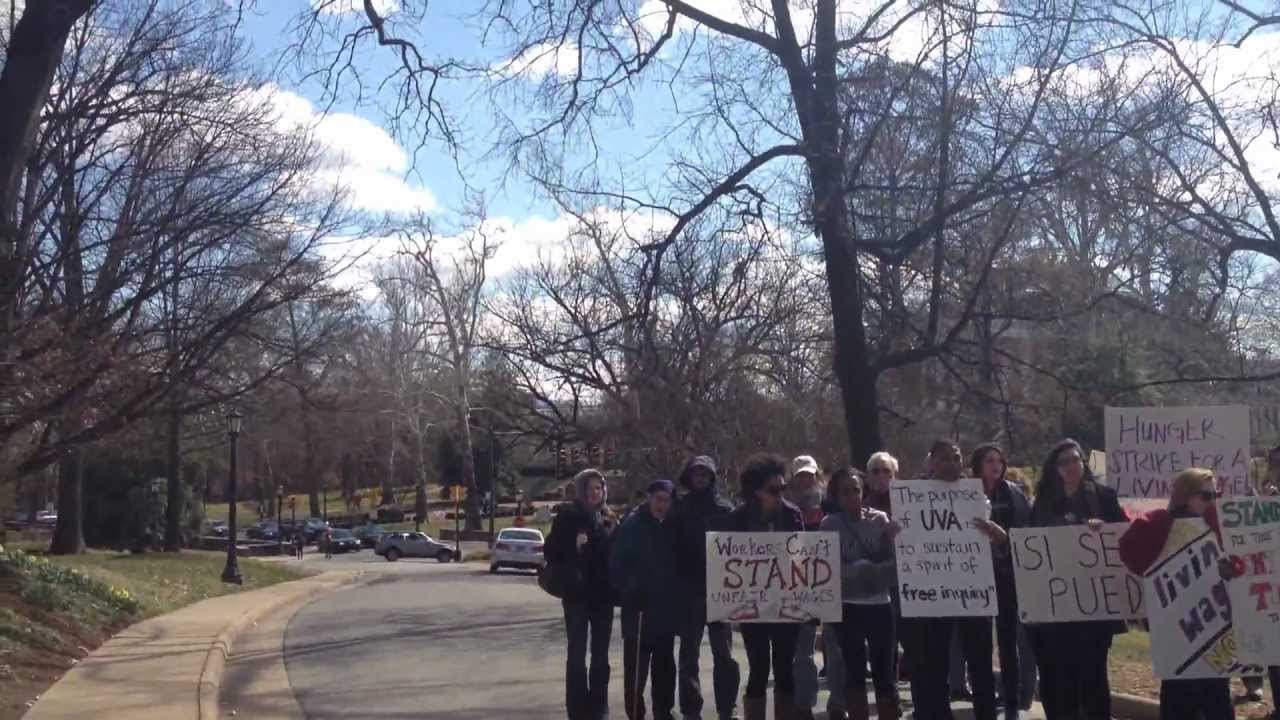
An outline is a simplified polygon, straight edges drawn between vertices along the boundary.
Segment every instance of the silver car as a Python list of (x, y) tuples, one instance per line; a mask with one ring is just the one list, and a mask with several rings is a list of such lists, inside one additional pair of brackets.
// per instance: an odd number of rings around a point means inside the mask
[(421, 532), (392, 532), (384, 534), (379, 538), (374, 552), (388, 561), (395, 561), (403, 557), (410, 558), (433, 558), (442, 563), (446, 563), (457, 559), (455, 548), (433, 539)]
[(503, 567), (538, 569), (546, 563), (543, 555), (544, 537), (538, 529), (505, 528), (499, 532), (496, 539), (490, 566), (490, 572), (495, 573)]

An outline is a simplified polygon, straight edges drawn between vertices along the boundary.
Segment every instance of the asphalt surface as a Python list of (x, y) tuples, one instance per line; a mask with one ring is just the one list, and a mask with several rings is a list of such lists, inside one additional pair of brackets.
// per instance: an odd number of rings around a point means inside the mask
[[(286, 626), (284, 649), (288, 681), (305, 717), (312, 720), (339, 718), (467, 720), (519, 717), (523, 720), (564, 720), (564, 634), (560, 604), (539, 590), (532, 574), (508, 573), (489, 575), (486, 565), (404, 561), (389, 564), (367, 552), (333, 559), (305, 560), (339, 566), (376, 563), (387, 573), (364, 585), (323, 597), (302, 608)], [(623, 719), (620, 629), (615, 621), (612, 649), (611, 718)], [(710, 686), (711, 660), (705, 641), (702, 654), (706, 718), (714, 717)], [(735, 637), (735, 649), (745, 677), (746, 665), (740, 638)], [(955, 704), (957, 720), (972, 717), (965, 704)], [(825, 689), (817, 707), (825, 708)]]

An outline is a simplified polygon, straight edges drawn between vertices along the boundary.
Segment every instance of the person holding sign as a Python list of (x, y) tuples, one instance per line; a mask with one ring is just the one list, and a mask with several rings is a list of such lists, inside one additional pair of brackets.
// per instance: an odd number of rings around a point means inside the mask
[(624, 699), (629, 720), (642, 720), (645, 716), (643, 696), (646, 678), (652, 672), (652, 707), (654, 720), (671, 720), (675, 701), (676, 668), (674, 654), (674, 644), (681, 614), (680, 603), (685, 593), (676, 573), (675, 536), (666, 520), (673, 501), (674, 486), (669, 480), (659, 479), (647, 486), (647, 502), (631, 513), (618, 529), (612, 546), (609, 571), (611, 580), (622, 599), (621, 621), (624, 644)]
[[(1007, 720), (1017, 720), (1020, 704), (1019, 682), (1020, 670), (1018, 643), (1019, 618), (1013, 565), (1009, 542), (992, 540), (998, 608), (996, 623), (1002, 686), (1002, 699)], [(1006, 480), (1007, 462), (1003, 451), (998, 445), (984, 444), (975, 449), (970, 458), (970, 469), (974, 477), (980, 478), (991, 508), (991, 521), (1007, 533), (1009, 529), (1026, 527), (1030, 523), (1031, 505), (1022, 491)]]
[[(990, 617), (967, 616), (963, 617), (922, 617), (904, 618), (902, 626), (906, 633), (904, 640), (912, 665), (911, 690), (916, 716), (922, 720), (951, 720), (949, 677), (950, 665), (950, 644), (952, 633), (958, 629), (964, 659), (969, 669), (973, 697), (974, 715), (977, 720), (995, 720), (996, 714), (992, 652), (992, 625)], [(951, 441), (939, 440), (932, 445), (929, 456), (930, 478), (953, 484), (961, 479), (964, 465), (959, 447)], [(1009, 537), (999, 526), (987, 519), (978, 519), (973, 523), (993, 543), (1007, 543)]]
[[(1215, 530), (1217, 523), (1213, 505), (1217, 494), (1214, 471), (1202, 468), (1193, 468), (1180, 472), (1173, 480), (1168, 510), (1156, 510), (1134, 521), (1127, 532), (1120, 538), (1120, 557), (1132, 573), (1144, 575), (1162, 553), (1175, 520), (1182, 518), (1204, 517)], [(1213, 678), (1164, 679), (1160, 682), (1160, 720), (1232, 720), (1234, 716), (1228, 677)]]
[(835, 626), (844, 657), (845, 678), (828, 677), (831, 683), (844, 682), (847, 711), (850, 720), (866, 720), (869, 716), (866, 688), (866, 671), (869, 660), (876, 698), (877, 718), (898, 718), (898, 699), (895, 681), (895, 616), (890, 595), (895, 579), (893, 539), (899, 529), (884, 512), (863, 506), (863, 484), (861, 475), (845, 467), (831, 478), (831, 489), (840, 511), (825, 517), (820, 529), (839, 533), (843, 611), (841, 623)]
[[(544, 547), (548, 571), (555, 569), (563, 578), (564, 591), (562, 601), (567, 639), (566, 676), (566, 708), (569, 720), (597, 720), (608, 715), (609, 650), (614, 614), (614, 595), (609, 580), (610, 544), (616, 522), (606, 502), (607, 489), (603, 474), (594, 469), (586, 469), (575, 475), (573, 483), (575, 501), (562, 505), (553, 522)], [(590, 650), (590, 665), (588, 671), (587, 656)]]
[[(1107, 659), (1114, 634), (1126, 632), (1125, 623), (1118, 621), (1038, 623), (1028, 627), (1041, 678), (1041, 699), (1048, 720), (1091, 720), (1111, 717)], [(1083, 449), (1074, 439), (1061, 442), (1050, 451), (1043, 464), (1031, 516), (1031, 527), (1047, 527), (1084, 524), (1097, 531), (1104, 523), (1129, 521), (1114, 490), (1096, 482), (1084, 459)]]
[[(743, 623), (741, 629), (748, 662), (748, 676), (743, 700), (744, 720), (765, 720), (768, 684), (771, 668), (774, 678), (774, 716), (776, 720), (793, 720), (795, 716), (795, 686), (793, 670), (798, 625), (791, 623)], [(756, 454), (747, 460), (740, 474), (739, 483), (744, 504), (729, 515), (725, 530), (740, 532), (798, 532), (804, 529), (799, 509), (783, 498), (787, 466), (784, 458), (771, 454)]]

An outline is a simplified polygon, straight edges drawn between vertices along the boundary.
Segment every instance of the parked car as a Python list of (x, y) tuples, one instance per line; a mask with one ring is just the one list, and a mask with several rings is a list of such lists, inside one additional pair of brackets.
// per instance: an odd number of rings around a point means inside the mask
[(253, 539), (267, 541), (274, 541), (280, 539), (280, 526), (274, 521), (263, 521), (249, 527), (245, 533), (248, 538)]
[(329, 523), (322, 518), (314, 517), (309, 517), (298, 523), (304, 536), (304, 540), (309, 543), (316, 542), (323, 533), (326, 528), (329, 528)]
[(362, 549), (361, 543), (350, 530), (342, 529), (339, 528), (330, 530), (330, 552), (335, 553), (358, 552)]
[(206, 529), (207, 534), (216, 537), (227, 537), (229, 531), (229, 527), (226, 521), (220, 520), (214, 520), (208, 522)]
[(496, 539), (489, 570), (492, 574), (504, 567), (531, 569), (541, 568), (546, 562), (543, 554), (544, 540), (542, 532), (535, 529), (507, 528), (500, 531)]
[(56, 525), (58, 516), (57, 511), (38, 511), (35, 515), (35, 523), (45, 525)]
[(375, 548), (375, 553), (389, 561), (395, 561), (403, 557), (434, 558), (439, 562), (446, 563), (456, 559), (456, 553), (454, 548), (431, 538), (421, 532), (394, 532), (381, 535)]
[(364, 547), (376, 548), (379, 538), (387, 532), (383, 526), (375, 524), (366, 524), (355, 529), (354, 534)]

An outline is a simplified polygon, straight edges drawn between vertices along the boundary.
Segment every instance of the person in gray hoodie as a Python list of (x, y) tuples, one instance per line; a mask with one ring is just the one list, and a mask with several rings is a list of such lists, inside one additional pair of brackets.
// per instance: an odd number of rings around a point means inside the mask
[[(869, 660), (876, 699), (877, 718), (898, 718), (898, 698), (896, 686), (895, 617), (890, 591), (895, 583), (893, 541), (899, 528), (886, 514), (862, 504), (863, 479), (856, 471), (844, 467), (832, 476), (831, 492), (841, 511), (826, 516), (820, 530), (839, 533), (843, 611), (841, 622), (837, 627), (844, 660), (846, 709), (850, 720), (866, 720), (869, 716), (866, 688), (866, 671)], [(829, 678), (829, 682), (838, 682), (837, 678)]]
[(712, 457), (703, 455), (691, 458), (685, 465), (677, 481), (685, 492), (672, 511), (670, 521), (676, 537), (677, 570), (683, 582), (687, 598), (679, 636), (678, 679), (680, 711), (686, 720), (701, 718), (703, 700), (699, 674), (700, 656), (704, 627), (709, 638), (713, 661), (712, 681), (717, 715), (722, 720), (734, 719), (740, 680), (740, 669), (732, 654), (733, 632), (728, 623), (706, 623), (706, 532), (721, 529), (734, 506), (718, 494), (717, 467)]

